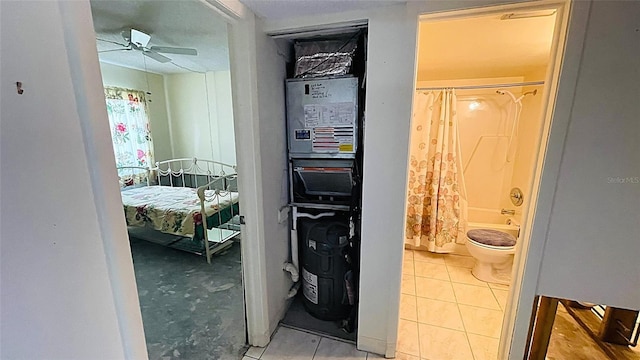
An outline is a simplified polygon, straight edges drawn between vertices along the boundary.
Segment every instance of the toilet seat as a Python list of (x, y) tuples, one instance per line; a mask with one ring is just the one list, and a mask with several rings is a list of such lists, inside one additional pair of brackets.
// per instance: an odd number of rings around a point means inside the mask
[(515, 237), (507, 233), (492, 229), (474, 229), (467, 232), (467, 238), (471, 241), (480, 246), (490, 249), (502, 250), (503, 249), (511, 249), (515, 247), (516, 241)]
[(467, 236), (467, 241), (471, 242), (472, 243), (476, 246), (497, 251), (509, 251), (514, 249), (516, 245), (508, 246), (497, 246), (487, 245), (474, 240), (468, 237)]

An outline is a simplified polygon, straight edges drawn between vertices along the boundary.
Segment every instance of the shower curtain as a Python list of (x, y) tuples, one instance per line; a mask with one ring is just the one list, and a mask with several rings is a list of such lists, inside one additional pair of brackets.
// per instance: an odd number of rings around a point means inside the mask
[(414, 110), (412, 124), (406, 225), (406, 243), (417, 248), (440, 253), (453, 252), (456, 243), (464, 243), (466, 236), (466, 213), (467, 205), (459, 147), (458, 124), (456, 113), (456, 96), (454, 90), (445, 90), (437, 92), (417, 92), (414, 99)]

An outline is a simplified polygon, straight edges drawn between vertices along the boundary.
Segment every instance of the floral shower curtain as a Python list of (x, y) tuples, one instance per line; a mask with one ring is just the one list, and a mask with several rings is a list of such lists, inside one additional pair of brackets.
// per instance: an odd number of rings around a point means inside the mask
[(153, 146), (146, 106), (145, 94), (141, 91), (110, 87), (106, 87), (105, 91), (106, 103), (112, 138), (116, 162), (116, 166), (140, 166), (145, 167), (154, 165), (153, 156)]
[(456, 111), (456, 96), (454, 90), (444, 90), (439, 92), (417, 93), (414, 100), (414, 111), (412, 125), (406, 228), (406, 244), (430, 251), (444, 253), (453, 251), (455, 243), (464, 243), (466, 236), (466, 212), (467, 204), (459, 149), (458, 126)]

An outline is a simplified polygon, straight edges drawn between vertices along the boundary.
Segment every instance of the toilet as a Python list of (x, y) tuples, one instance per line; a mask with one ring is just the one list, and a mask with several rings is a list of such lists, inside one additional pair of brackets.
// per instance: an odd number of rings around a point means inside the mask
[(501, 231), (490, 229), (474, 229), (467, 232), (467, 239), (466, 246), (469, 252), (477, 261), (471, 273), (478, 279), (487, 282), (503, 284), (510, 284), (510, 266), (515, 252), (516, 238), (512, 235)]

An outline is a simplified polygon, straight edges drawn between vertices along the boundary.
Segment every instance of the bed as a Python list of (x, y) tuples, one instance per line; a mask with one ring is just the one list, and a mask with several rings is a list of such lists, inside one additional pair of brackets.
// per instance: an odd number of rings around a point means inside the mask
[(157, 162), (155, 168), (128, 166), (118, 168), (124, 212), (127, 226), (150, 229), (166, 234), (174, 235), (171, 241), (162, 244), (164, 245), (204, 255), (210, 264), (212, 255), (225, 249), (232, 244), (232, 239), (239, 234), (239, 195), (237, 191), (237, 175), (235, 166), (214, 161), (194, 158), (183, 158)]

